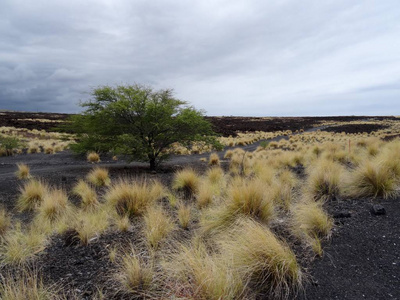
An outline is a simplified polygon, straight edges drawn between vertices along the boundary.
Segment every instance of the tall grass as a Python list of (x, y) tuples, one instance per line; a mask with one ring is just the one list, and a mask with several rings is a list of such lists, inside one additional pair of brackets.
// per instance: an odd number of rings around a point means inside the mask
[(35, 179), (31, 179), (31, 180), (25, 183), (24, 186), (19, 188), (20, 194), (17, 201), (17, 206), (20, 211), (31, 210), (35, 209), (40, 205), (49, 189), (47, 185), (41, 181)]
[(87, 178), (88, 181), (97, 186), (107, 186), (110, 184), (111, 180), (110, 181), (108, 170), (104, 168), (99, 167), (95, 167), (93, 170), (88, 173)]
[(291, 292), (298, 290), (302, 286), (303, 274), (295, 255), (286, 243), (280, 240), (266, 227), (250, 219), (239, 219), (229, 233), (221, 237), (219, 241), (221, 252), (232, 261), (232, 267), (240, 273), (242, 278), (246, 280), (249, 287), (253, 290), (272, 298), (288, 298)]
[(28, 165), (22, 163), (18, 163), (17, 165), (18, 169), (16, 172), (16, 175), (18, 179), (29, 179), (31, 177), (30, 173), (30, 169)]
[(144, 234), (149, 245), (153, 249), (158, 249), (161, 241), (166, 238), (168, 234), (169, 234), (173, 231), (175, 227), (173, 222), (171, 218), (164, 212), (162, 208), (158, 206), (150, 207), (146, 212), (144, 216)]
[(186, 198), (189, 198), (193, 196), (198, 190), (200, 182), (200, 179), (198, 175), (194, 170), (190, 169), (184, 169), (177, 172), (174, 177), (173, 183), (172, 185), (173, 189), (178, 190), (183, 192)]
[(144, 180), (140, 181), (133, 181), (126, 179), (121, 179), (111, 186), (106, 193), (104, 197), (107, 202), (121, 215), (127, 215), (131, 217), (144, 214), (146, 210), (154, 204), (158, 200), (165, 196), (166, 192), (160, 183), (156, 182), (148, 182)]

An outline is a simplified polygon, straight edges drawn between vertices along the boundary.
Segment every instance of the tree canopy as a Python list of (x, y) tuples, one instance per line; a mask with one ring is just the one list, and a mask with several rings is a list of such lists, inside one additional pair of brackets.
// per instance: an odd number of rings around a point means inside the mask
[(205, 140), (218, 146), (211, 125), (203, 116), (203, 112), (174, 97), (171, 89), (155, 90), (148, 86), (137, 85), (103, 86), (93, 89), (90, 100), (80, 104), (86, 110), (81, 114), (73, 116), (70, 128), (78, 134), (77, 144), (71, 146), (73, 150), (81, 153), (91, 150), (102, 152), (112, 151), (117, 153), (130, 155), (132, 159), (142, 161), (149, 162), (151, 169), (155, 169), (161, 161), (169, 157), (166, 151), (174, 142), (187, 143), (197, 140)]

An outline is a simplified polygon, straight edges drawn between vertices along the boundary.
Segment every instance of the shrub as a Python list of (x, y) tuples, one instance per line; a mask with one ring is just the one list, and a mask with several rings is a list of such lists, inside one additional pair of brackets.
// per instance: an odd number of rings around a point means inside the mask
[(31, 210), (35, 209), (39, 206), (48, 190), (47, 185), (38, 180), (33, 179), (29, 181), (23, 186), (19, 188), (20, 192), (20, 195), (17, 202), (17, 206), (20, 211)]
[(227, 257), (231, 257), (233, 268), (241, 274), (241, 277), (247, 280), (250, 287), (256, 291), (267, 294), (272, 298), (288, 297), (291, 291), (296, 290), (302, 286), (302, 272), (295, 255), (285, 243), (277, 239), (273, 233), (267, 228), (250, 219), (244, 219), (238, 221), (228, 235), (224, 235), (219, 241), (221, 252)]
[(159, 247), (159, 243), (174, 229), (174, 224), (170, 217), (165, 213), (161, 207), (154, 206), (154, 207), (149, 208), (146, 212), (144, 216), (144, 221), (145, 225), (144, 232), (146, 239), (151, 248), (156, 249)]
[(30, 169), (27, 165), (22, 163), (18, 163), (17, 165), (18, 169), (16, 172), (16, 175), (18, 179), (29, 179), (31, 177), (30, 174)]
[(89, 152), (87, 155), (87, 161), (93, 163), (101, 162), (100, 161), (100, 157), (98, 153), (94, 152)]
[(109, 177), (108, 170), (103, 168), (97, 167), (95, 167), (92, 171), (91, 170), (87, 176), (87, 180), (93, 184), (97, 186), (107, 186), (109, 185), (111, 181)]
[(179, 171), (175, 174), (172, 187), (176, 190), (179, 190), (184, 192), (185, 197), (189, 198), (193, 196), (198, 190), (200, 182), (200, 178), (199, 177), (194, 170), (190, 169), (184, 169)]
[(1, 148), (5, 150), (4, 152), (6, 156), (10, 156), (13, 154), (13, 150), (21, 146), (22, 144), (20, 140), (18, 138), (14, 137), (10, 137), (2, 136), (0, 134), (0, 148)]

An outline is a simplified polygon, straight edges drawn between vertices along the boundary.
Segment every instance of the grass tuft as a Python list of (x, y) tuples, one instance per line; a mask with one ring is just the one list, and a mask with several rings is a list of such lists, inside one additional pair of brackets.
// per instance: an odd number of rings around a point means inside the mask
[(113, 207), (114, 207), (119, 215), (127, 215), (131, 217), (139, 215), (143, 215), (148, 208), (154, 205), (155, 202), (166, 195), (165, 190), (161, 184), (157, 182), (150, 183), (144, 180), (136, 182), (132, 182), (126, 179), (121, 179), (110, 187), (103, 198)]
[(111, 180), (110, 181), (108, 170), (104, 168), (96, 167), (93, 170), (88, 173), (87, 178), (88, 181), (97, 186), (107, 186), (110, 184)]
[(81, 203), (81, 207), (85, 210), (92, 210), (97, 208), (99, 204), (97, 197), (96, 191), (89, 186), (91, 185), (87, 184), (84, 180), (79, 180), (77, 184), (75, 185), (73, 189), (73, 193), (81, 197), (82, 202)]
[(359, 166), (355, 171), (350, 174), (351, 175), (347, 189), (347, 194), (352, 197), (356, 198), (367, 197), (379, 197), (388, 198), (395, 197), (398, 193), (397, 189), (398, 185), (396, 178), (393, 173), (383, 166), (385, 165), (377, 161), (367, 162)]
[(302, 272), (295, 255), (287, 245), (281, 241), (266, 227), (250, 219), (239, 219), (228, 235), (222, 236), (219, 242), (221, 248), (221, 252), (232, 260), (233, 268), (241, 274), (241, 277), (247, 280), (250, 287), (254, 290), (267, 295), (272, 298), (279, 298), (288, 297), (291, 292), (297, 290), (301, 287), (303, 277)]
[(39, 180), (32, 179), (23, 185), (25, 186), (19, 188), (20, 194), (17, 201), (17, 206), (20, 211), (31, 210), (35, 209), (40, 205), (43, 200), (45, 195), (48, 191), (48, 186)]
[(174, 188), (172, 189), (183, 191), (186, 198), (189, 198), (193, 196), (198, 190), (200, 182), (200, 178), (199, 177), (195, 171), (191, 169), (184, 169), (179, 171), (175, 174), (172, 187)]
[(18, 170), (16, 171), (16, 175), (18, 179), (29, 179), (31, 177), (30, 173), (30, 169), (28, 165), (21, 163), (17, 163)]
[(220, 164), (220, 162), (219, 157), (217, 153), (211, 153), (209, 159), (209, 165), (214, 166), (219, 166)]
[(157, 206), (153, 206), (147, 210), (144, 216), (144, 234), (149, 245), (153, 249), (158, 249), (160, 243), (163, 239), (167, 237), (167, 235), (173, 231), (175, 227), (173, 222), (171, 218), (164, 212), (162, 208)]
[(94, 152), (90, 152), (87, 154), (87, 158), (88, 162), (95, 163), (100, 162), (100, 157), (98, 153)]

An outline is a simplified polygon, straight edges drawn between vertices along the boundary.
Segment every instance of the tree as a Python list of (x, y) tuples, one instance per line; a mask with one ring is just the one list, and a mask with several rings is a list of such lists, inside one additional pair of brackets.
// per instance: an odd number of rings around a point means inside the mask
[(174, 142), (187, 143), (197, 140), (205, 140), (212, 143), (217, 147), (221, 145), (217, 143), (210, 123), (204, 119), (202, 111), (197, 110), (184, 101), (174, 98), (172, 90), (168, 89), (155, 91), (150, 87), (136, 84), (116, 87), (102, 86), (94, 89), (91, 94), (91, 99), (80, 104), (87, 109), (82, 114), (73, 116), (69, 127), (78, 134), (77, 144), (71, 146), (74, 151), (81, 153), (91, 150), (102, 152), (112, 151), (117, 153), (130, 155), (132, 159), (149, 162), (153, 171), (161, 162), (169, 156), (166, 151)]

